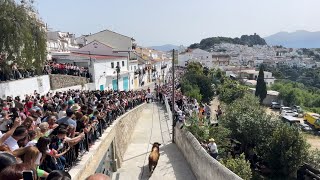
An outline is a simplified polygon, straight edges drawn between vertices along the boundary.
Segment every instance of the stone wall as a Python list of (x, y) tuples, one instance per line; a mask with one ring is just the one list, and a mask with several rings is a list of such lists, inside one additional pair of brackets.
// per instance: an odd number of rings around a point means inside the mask
[(198, 141), (189, 131), (179, 128), (175, 128), (175, 142), (186, 159), (191, 167), (192, 170), (197, 179), (206, 180), (241, 180), (241, 178), (221, 164), (216, 160), (209, 155), (202, 147)]
[[(174, 132), (174, 140), (176, 144), (187, 161), (197, 179), (202, 180), (241, 180), (241, 178), (210, 156), (200, 144), (198, 140), (194, 137), (192, 133), (184, 129), (180, 129), (178, 123)], [(167, 97), (164, 97), (165, 105), (170, 119), (172, 120), (172, 114), (168, 102)]]
[(138, 120), (145, 105), (146, 104), (142, 104), (119, 118), (115, 121), (113, 123), (110, 127), (107, 128), (103, 134), (90, 149), (90, 151), (86, 153), (78, 164), (69, 171), (71, 175), (73, 180), (82, 180), (90, 175), (95, 173), (101, 161), (105, 155), (112, 142), (114, 142), (115, 146), (115, 154), (117, 165), (116, 169), (121, 167), (124, 154), (130, 142), (133, 131), (136, 125), (136, 121)]
[(129, 144), (130, 144), (131, 136), (135, 128), (136, 122), (140, 117), (142, 109), (142, 107), (140, 108), (135, 109), (137, 110), (133, 110), (133, 112), (125, 114), (119, 121), (116, 128), (115, 145), (116, 143), (116, 153), (118, 162), (118, 166), (121, 167), (124, 155)]
[(83, 85), (87, 83), (87, 78), (83, 77), (75, 76), (64, 75), (52, 74), (48, 76), (50, 76), (50, 82), (51, 90), (54, 90), (69, 87), (80, 85)]

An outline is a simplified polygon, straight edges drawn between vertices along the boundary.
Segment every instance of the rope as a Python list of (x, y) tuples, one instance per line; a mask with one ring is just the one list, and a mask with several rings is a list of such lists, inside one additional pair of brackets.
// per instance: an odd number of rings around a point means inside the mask
[(144, 168), (146, 161), (146, 157), (147, 159), (149, 149), (150, 143), (152, 137), (153, 129), (154, 112), (154, 103), (152, 103), (152, 120), (151, 131), (148, 143), (148, 145), (147, 149), (146, 154), (143, 165), (142, 168), (143, 166), (142, 172), (140, 178), (141, 180), (142, 178), (144, 173), (144, 169), (146, 168)]

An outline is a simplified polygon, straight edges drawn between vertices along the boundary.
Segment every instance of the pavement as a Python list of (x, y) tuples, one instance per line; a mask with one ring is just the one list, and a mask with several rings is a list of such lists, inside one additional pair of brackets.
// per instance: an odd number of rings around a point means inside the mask
[[(166, 115), (166, 111), (164, 106), (155, 102), (147, 104), (146, 108), (141, 112), (143, 113), (137, 124), (132, 136), (132, 139), (124, 156), (124, 160), (122, 166), (112, 177), (113, 180), (143, 180), (147, 179), (154, 180), (194, 180), (196, 179), (189, 165), (178, 148), (171, 140), (172, 123)], [(160, 147), (160, 158), (157, 166), (152, 175), (150, 173), (148, 169), (148, 158), (153, 142), (158, 142), (162, 144)]]

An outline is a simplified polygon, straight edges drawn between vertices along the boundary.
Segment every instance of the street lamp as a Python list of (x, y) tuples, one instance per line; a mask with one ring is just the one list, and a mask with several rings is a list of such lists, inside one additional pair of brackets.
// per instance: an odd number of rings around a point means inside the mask
[(117, 78), (117, 91), (119, 91), (119, 78), (120, 68), (117, 64), (116, 68)]

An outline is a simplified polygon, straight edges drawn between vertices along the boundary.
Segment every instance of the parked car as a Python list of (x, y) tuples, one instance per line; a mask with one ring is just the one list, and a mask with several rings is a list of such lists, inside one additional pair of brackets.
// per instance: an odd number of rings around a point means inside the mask
[(283, 105), (280, 109), (280, 113), (282, 113), (284, 111), (292, 111), (292, 108), (284, 106)]
[(300, 124), (300, 126), (301, 130), (306, 131), (312, 131), (312, 129), (309, 125), (305, 124)]
[(287, 116), (298, 117), (299, 113), (295, 112), (291, 110), (283, 110), (281, 113), (282, 116)]
[(299, 113), (302, 112), (302, 108), (299, 106), (294, 105), (293, 107), (292, 105), (292, 110)]
[(279, 109), (283, 106), (279, 103), (275, 102), (271, 102), (270, 108), (273, 109)]

